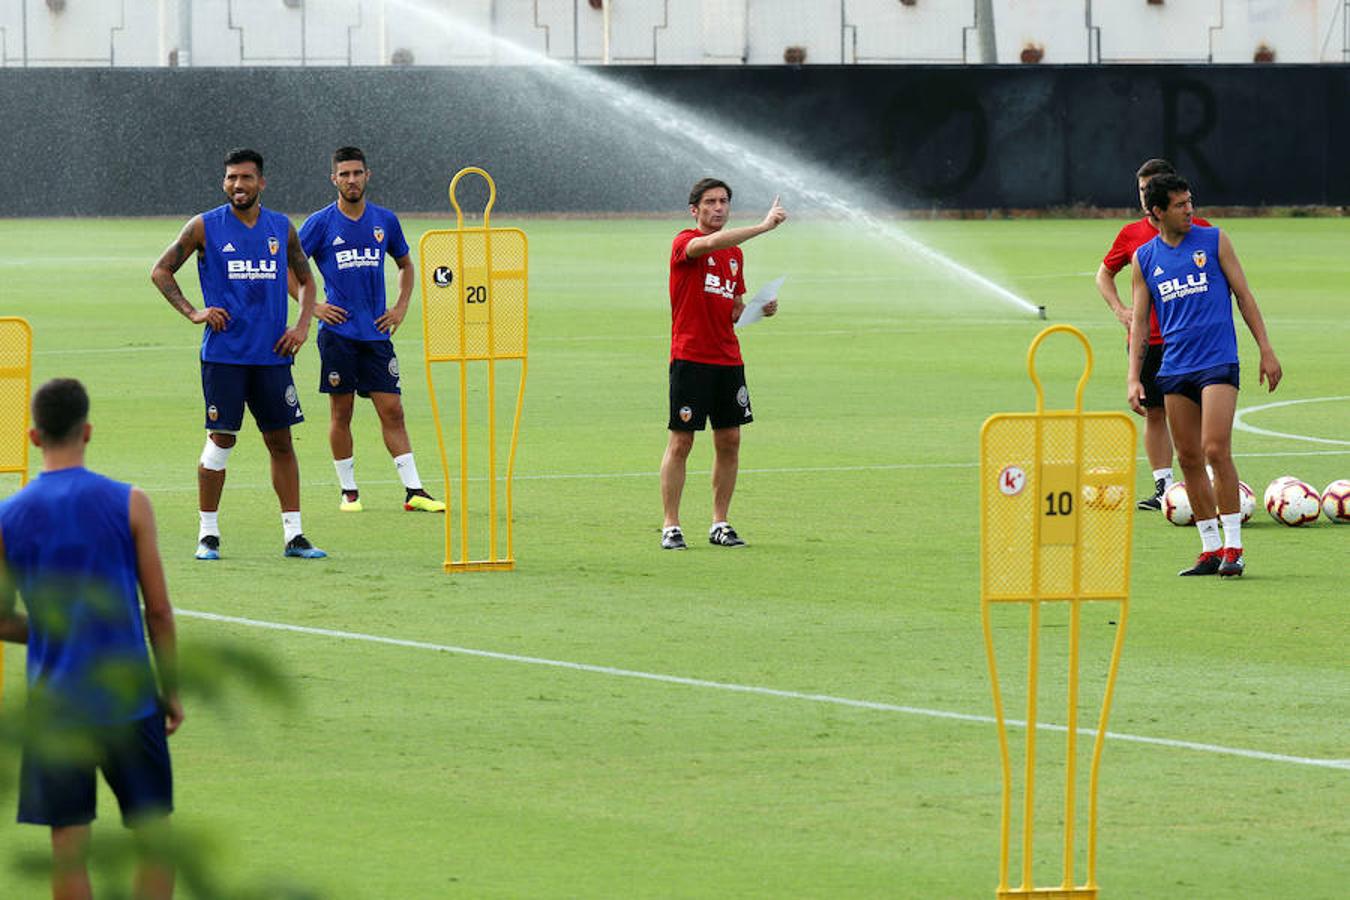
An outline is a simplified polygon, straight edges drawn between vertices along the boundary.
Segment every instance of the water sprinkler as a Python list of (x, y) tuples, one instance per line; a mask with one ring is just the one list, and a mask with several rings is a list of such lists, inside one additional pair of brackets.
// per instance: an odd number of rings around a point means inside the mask
[(1038, 317), (1041, 321), (1046, 319), (1046, 307), (1043, 305), (1038, 305), (1037, 310)]

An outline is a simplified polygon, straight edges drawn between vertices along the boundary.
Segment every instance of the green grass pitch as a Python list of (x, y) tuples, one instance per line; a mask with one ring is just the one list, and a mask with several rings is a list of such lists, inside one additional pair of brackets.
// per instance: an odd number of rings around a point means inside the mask
[[(441, 519), (407, 513), (370, 404), (360, 403), (354, 427), (365, 513), (339, 514), (312, 333), (295, 369), (307, 421), (297, 429), (306, 531), (332, 558), (286, 561), (262, 443), (248, 424), (231, 461), (221, 514), (225, 560), (195, 563), (195, 466), (202, 442), (196, 330), (165, 304), (146, 276), (180, 220), (0, 220), (0, 315), (24, 315), (36, 330), (35, 382), (63, 374), (82, 378), (93, 393), (91, 467), (143, 486), (153, 499), (183, 647), (229, 638), (268, 654), (283, 668), (299, 702), (284, 709), (227, 686), (224, 706), (189, 700), (185, 728), (173, 739), (181, 830), (210, 836), (212, 868), (225, 893), (293, 884), (336, 898), (527, 897), (992, 898), (996, 882), (999, 767), (979, 618), (978, 429), (989, 414), (1034, 408), (1025, 351), (1043, 322), (844, 224), (799, 218), (745, 246), (750, 288), (785, 273), (781, 315), (742, 334), (757, 422), (746, 429), (732, 521), (751, 546), (734, 552), (707, 546), (709, 435), (696, 441), (683, 508), (690, 552), (660, 552), (657, 468), (664, 445), (668, 242), (684, 221), (521, 221), (531, 245), (530, 363), (516, 485), (516, 572), (443, 575)], [(1249, 574), (1233, 583), (1174, 577), (1199, 549), (1196, 533), (1141, 513), (1134, 532), (1132, 616), (1102, 770), (1098, 874), (1105, 898), (1340, 898), (1350, 872), (1350, 676), (1346, 667), (1349, 527), (1281, 528), (1260, 511), (1245, 531)], [(1345, 310), (1350, 220), (1269, 219), (1225, 221), (1262, 307), (1286, 378), (1274, 396), (1257, 387), (1254, 343), (1238, 323), (1245, 383), (1239, 409), (1304, 400), (1243, 414), (1248, 425), (1296, 437), (1235, 432), (1238, 469), (1259, 495), (1271, 478), (1292, 473), (1318, 486), (1350, 475), (1350, 319)], [(1123, 332), (1097, 296), (1091, 279), (1118, 221), (911, 222), (910, 232), (1085, 331), (1096, 351), (1087, 409), (1124, 407)], [(423, 479), (444, 496), (426, 390), (417, 297), (398, 345), (410, 431)], [(1042, 732), (1037, 883), (1058, 883), (1057, 732)], [(0, 824), (0, 867), (7, 897), (43, 896), (43, 879), (11, 868), (16, 857), (46, 852), (41, 830)], [(1083, 360), (1075, 342), (1052, 338), (1039, 358), (1049, 408), (1068, 406)], [(1103, 606), (1084, 615), (1085, 681), (1098, 686), (1115, 613)], [(1022, 714), (1016, 666), (1026, 629), (1012, 614), (997, 622), (1013, 718)], [(22, 651), (7, 647), (5, 704), (22, 702)], [(118, 831), (112, 796), (103, 793), (95, 839)], [(190, 617), (186, 610), (317, 630), (304, 632)], [(1044, 636), (1053, 668), (1064, 619), (1049, 615)], [(1062, 723), (1065, 712), (1045, 694), (1043, 719)], [(409, 237), (446, 222), (406, 220)], [(196, 300), (195, 266), (182, 279)]]

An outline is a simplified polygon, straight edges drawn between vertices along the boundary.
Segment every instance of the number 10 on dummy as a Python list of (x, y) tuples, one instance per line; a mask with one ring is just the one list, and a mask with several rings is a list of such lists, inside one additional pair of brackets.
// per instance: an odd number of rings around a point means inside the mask
[[(426, 231), (419, 242), (425, 365), (449, 508), (445, 520), (445, 572), (512, 569), (514, 565), (512, 486), (520, 426), (527, 362), (527, 282), (528, 256), (526, 236), (520, 229), (492, 227), (489, 220), (496, 197), (495, 183), (486, 171), (472, 166), (459, 171), (450, 182), (449, 197), (456, 214), (456, 228)], [(488, 194), (480, 226), (466, 226), (456, 191), (462, 179), (473, 174), (486, 182)], [(509, 440), (504, 440), (505, 421), (511, 421)], [(452, 471), (451, 459), (457, 447), (457, 467)], [(458, 477), (458, 491), (452, 490), (453, 476)]]

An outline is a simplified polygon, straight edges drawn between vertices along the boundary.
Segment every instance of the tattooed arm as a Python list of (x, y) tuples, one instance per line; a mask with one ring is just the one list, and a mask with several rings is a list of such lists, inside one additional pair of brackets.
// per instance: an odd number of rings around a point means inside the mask
[(208, 324), (216, 331), (224, 330), (230, 316), (224, 308), (207, 306), (201, 309), (195, 309), (185, 296), (177, 282), (175, 274), (190, 256), (204, 247), (204, 225), (200, 216), (194, 216), (184, 227), (176, 239), (164, 252), (152, 268), (150, 275), (152, 281), (171, 306), (195, 324)]

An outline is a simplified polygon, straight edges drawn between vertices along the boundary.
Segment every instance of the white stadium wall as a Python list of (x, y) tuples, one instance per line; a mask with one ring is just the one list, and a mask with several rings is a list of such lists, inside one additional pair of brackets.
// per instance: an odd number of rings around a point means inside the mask
[[(638, 65), (777, 64), (794, 59), (806, 65), (980, 63), (980, 43), (975, 27), (980, 0), (609, 0), (608, 14), (589, 0), (0, 0), (0, 66), (289, 66), (521, 64), (540, 60), (512, 53), (511, 45), (557, 60)], [(1185, 63), (1251, 63), (1264, 47), (1280, 63), (1346, 62), (1348, 56), (1344, 0), (1019, 0), (983, 0), (992, 7), (997, 62), (1063, 64), (1138, 62)]]

